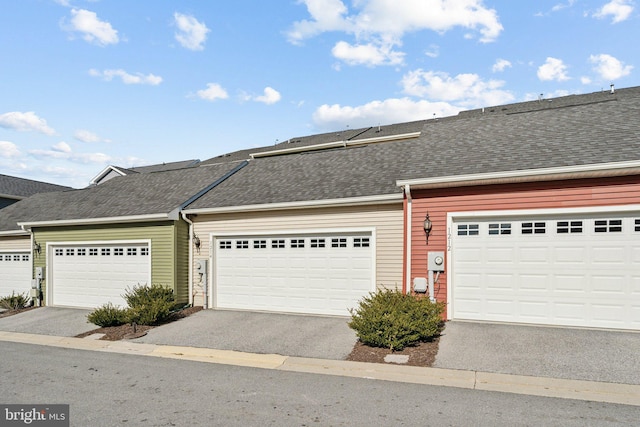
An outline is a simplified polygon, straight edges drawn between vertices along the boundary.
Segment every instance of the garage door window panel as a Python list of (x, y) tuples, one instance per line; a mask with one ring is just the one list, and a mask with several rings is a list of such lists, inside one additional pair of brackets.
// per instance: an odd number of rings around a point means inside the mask
[(583, 221), (579, 220), (572, 220), (570, 221), (558, 221), (556, 225), (556, 230), (557, 234), (579, 234), (583, 232)]
[(488, 234), (491, 235), (510, 235), (511, 233), (511, 223), (490, 223), (488, 226)]
[(479, 234), (479, 224), (458, 224), (457, 230), (458, 230), (457, 234), (460, 236), (478, 236)]
[(595, 220), (594, 225), (594, 230), (596, 233), (617, 232), (622, 232), (622, 219), (610, 219), (608, 220)]
[(546, 233), (546, 222), (523, 222), (521, 225), (521, 232), (523, 235), (542, 234)]

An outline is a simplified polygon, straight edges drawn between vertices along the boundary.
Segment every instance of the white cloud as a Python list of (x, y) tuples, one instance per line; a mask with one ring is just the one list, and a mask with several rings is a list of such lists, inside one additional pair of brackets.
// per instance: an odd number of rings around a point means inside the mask
[(404, 61), (405, 54), (401, 52), (393, 51), (391, 46), (385, 46), (377, 45), (372, 43), (352, 45), (344, 41), (339, 41), (332, 50), (333, 56), (343, 61), (349, 65), (364, 65), (368, 66), (389, 65), (401, 65)]
[(12, 158), (19, 157), (21, 154), (16, 144), (8, 141), (0, 141), (0, 157), (8, 158)]
[(613, 24), (618, 23), (624, 21), (629, 18), (634, 8), (630, 0), (613, 0), (603, 5), (603, 7), (593, 14), (594, 17), (602, 19), (606, 18), (611, 15)]
[(568, 2), (566, 3), (559, 3), (553, 6), (551, 10), (553, 11), (551, 12), (556, 12), (566, 8), (569, 8), (573, 6), (576, 0), (568, 0)]
[(102, 71), (94, 69), (89, 69), (89, 75), (101, 78), (106, 81), (110, 81), (115, 77), (119, 77), (124, 84), (137, 84), (158, 85), (163, 81), (162, 77), (151, 74), (145, 75), (141, 73), (131, 74), (121, 69), (109, 69)]
[(355, 128), (373, 126), (380, 124), (398, 123), (417, 120), (429, 119), (435, 117), (443, 117), (457, 114), (462, 108), (457, 107), (445, 102), (431, 102), (424, 100), (415, 101), (405, 97), (389, 99), (382, 101), (373, 101), (363, 105), (353, 107), (349, 106), (342, 106), (338, 104), (330, 105), (325, 104), (316, 109), (313, 115), (313, 120), (316, 126), (321, 129), (332, 130), (348, 127)]
[(52, 150), (64, 153), (70, 153), (73, 151), (72, 150), (69, 144), (63, 141), (62, 141), (52, 146)]
[(602, 78), (608, 80), (615, 80), (630, 74), (634, 66), (628, 65), (624, 65), (624, 63), (612, 56), (607, 54), (600, 54), (598, 55), (591, 55), (589, 60), (594, 66), (593, 70)]
[(294, 44), (301, 44), (304, 40), (325, 32), (337, 31), (354, 36), (356, 44), (341, 41), (333, 47), (333, 55), (351, 65), (395, 65), (402, 62), (403, 53), (395, 51), (394, 47), (401, 46), (403, 37), (406, 33), (427, 30), (443, 33), (456, 27), (460, 27), (480, 33), (480, 42), (493, 42), (503, 30), (495, 10), (486, 8), (481, 0), (405, 0), (400, 2), (388, 0), (359, 0), (352, 3), (359, 10), (351, 15), (346, 5), (340, 0), (301, 0), (307, 7), (311, 19), (294, 22), (287, 34), (288, 40)]
[(503, 59), (498, 59), (494, 65), (492, 66), (492, 70), (494, 73), (497, 72), (501, 72), (505, 70), (507, 68), (511, 68), (512, 66), (511, 62), (507, 60)]
[(204, 99), (209, 101), (213, 101), (217, 99), (228, 99), (228, 93), (223, 87), (216, 83), (207, 83), (207, 89), (200, 90), (196, 93), (199, 98)]
[(110, 140), (101, 138), (101, 137), (87, 130), (79, 129), (74, 134), (74, 138), (82, 142), (89, 143), (107, 142), (111, 142)]
[(192, 16), (181, 14), (176, 12), (174, 15), (174, 22), (178, 29), (175, 35), (176, 40), (184, 47), (190, 50), (203, 50), (205, 41), (206, 41), (209, 30), (204, 23), (200, 22)]
[(28, 151), (29, 154), (36, 158), (43, 158), (67, 160), (73, 162), (85, 164), (93, 163), (102, 164), (106, 164), (113, 160), (112, 156), (102, 153), (77, 153), (73, 152), (70, 146), (65, 142), (61, 142), (52, 146), (50, 150), (33, 149)]
[(268, 105), (276, 103), (281, 100), (281, 94), (274, 89), (270, 87), (265, 87), (263, 96), (258, 96), (253, 99), (257, 102), (264, 103)]
[(404, 75), (401, 82), (405, 94), (418, 97), (424, 97), (441, 101), (453, 102), (466, 108), (474, 108), (486, 105), (498, 105), (514, 100), (513, 94), (500, 88), (505, 85), (503, 81), (497, 80), (484, 81), (476, 74), (460, 74), (453, 77), (444, 72), (425, 71), (420, 68)]
[(429, 46), (429, 50), (425, 51), (425, 55), (431, 58), (435, 58), (439, 57), (440, 54), (438, 45), (433, 44)]
[(22, 131), (34, 131), (49, 135), (55, 134), (55, 130), (48, 126), (46, 120), (39, 117), (33, 112), (9, 112), (0, 115), (0, 127)]
[(81, 33), (84, 40), (90, 43), (96, 44), (100, 46), (105, 46), (111, 44), (117, 44), (120, 40), (118, 35), (118, 31), (114, 29), (109, 22), (102, 21), (98, 18), (96, 13), (87, 10), (75, 8), (71, 10), (71, 17), (70, 24), (62, 27), (69, 31)]
[(567, 67), (562, 60), (555, 58), (551, 57), (547, 57), (545, 64), (539, 67), (537, 73), (538, 78), (543, 81), (564, 81), (569, 80), (567, 73)]

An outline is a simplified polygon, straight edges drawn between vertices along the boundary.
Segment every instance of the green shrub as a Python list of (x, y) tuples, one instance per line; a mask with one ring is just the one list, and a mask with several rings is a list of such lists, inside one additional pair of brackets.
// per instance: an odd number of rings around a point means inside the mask
[(129, 317), (129, 322), (134, 322), (141, 325), (153, 325), (161, 322), (167, 319), (176, 305), (173, 289), (168, 288), (161, 285), (155, 284), (153, 285), (139, 285), (127, 290), (123, 296), (129, 307), (128, 313)]
[(439, 334), (443, 325), (442, 317), (445, 307), (444, 303), (432, 302), (427, 298), (417, 298), (398, 291), (384, 290), (379, 290), (363, 298), (356, 309), (350, 309), (352, 318), (348, 326), (354, 329), (360, 341), (369, 346), (389, 348), (394, 351), (431, 339)]
[(117, 326), (124, 324), (128, 322), (128, 310), (114, 305), (110, 302), (97, 308), (87, 316), (89, 322), (102, 327)]
[(22, 294), (17, 294), (13, 290), (11, 295), (0, 298), (0, 308), (2, 308), (10, 310), (14, 310), (18, 309), (23, 308), (28, 304), (29, 300), (28, 294), (26, 292)]

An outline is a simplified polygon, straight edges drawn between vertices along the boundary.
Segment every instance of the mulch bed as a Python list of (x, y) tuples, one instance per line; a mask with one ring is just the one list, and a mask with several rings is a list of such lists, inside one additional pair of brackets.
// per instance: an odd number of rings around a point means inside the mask
[[(370, 347), (358, 341), (349, 355), (346, 360), (353, 361), (373, 363), (389, 363), (384, 360), (386, 356), (392, 354), (409, 356), (408, 362), (403, 365), (428, 367), (432, 366), (438, 351), (439, 338), (435, 337), (432, 341), (420, 343), (416, 346), (408, 347), (401, 351), (393, 351), (383, 348)], [(142, 336), (149, 330), (157, 326), (137, 325), (134, 332), (134, 328), (130, 323), (125, 325), (110, 327), (102, 327), (77, 335), (76, 338), (83, 338), (93, 334), (105, 334), (100, 340), (115, 341), (134, 338)], [(168, 319), (163, 324), (169, 323), (184, 318), (203, 309), (200, 305), (196, 307), (189, 307), (175, 313)], [(6, 317), (38, 308), (39, 307), (28, 307), (23, 309), (11, 310), (0, 313), (0, 318)]]
[(347, 358), (350, 361), (354, 361), (376, 363), (389, 363), (384, 360), (387, 355), (404, 355), (409, 356), (408, 362), (402, 365), (427, 367), (431, 367), (435, 361), (438, 350), (439, 337), (435, 337), (432, 341), (420, 343), (417, 346), (407, 347), (401, 351), (392, 351), (386, 348), (382, 348), (370, 347), (358, 341)]
[(83, 338), (93, 334), (105, 334), (100, 340), (116, 341), (124, 339), (128, 339), (137, 338), (145, 335), (147, 331), (155, 327), (181, 319), (199, 311), (203, 309), (200, 305), (195, 307), (189, 307), (174, 313), (165, 321), (160, 324), (152, 326), (146, 325), (136, 325), (135, 330), (133, 325), (128, 324), (117, 326), (99, 328), (77, 335), (76, 338)]
[(1, 313), (0, 314), (0, 318), (8, 317), (16, 314), (28, 311), (34, 309), (39, 308), (37, 307), (25, 307), (27, 308), (14, 309), (8, 310)]

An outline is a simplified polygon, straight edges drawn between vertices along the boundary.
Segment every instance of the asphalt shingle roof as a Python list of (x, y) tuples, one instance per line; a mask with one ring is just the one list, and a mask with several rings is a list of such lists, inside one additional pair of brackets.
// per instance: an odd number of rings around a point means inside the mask
[(160, 172), (128, 175), (108, 181), (101, 185), (84, 189), (59, 192), (38, 194), (18, 202), (0, 211), (0, 231), (4, 231), (18, 229), (16, 222), (31, 222), (118, 217), (169, 213), (203, 189), (234, 168), (237, 164), (228, 163), (223, 164)]
[(640, 87), (619, 90), (614, 93), (604, 92), (514, 104), (470, 111), (451, 117), (424, 121), (420, 138), (361, 146), (257, 158), (235, 176), (190, 205), (188, 210), (285, 202), (322, 200), (399, 193), (400, 189), (395, 184), (397, 180), (461, 175), (640, 160)]
[(71, 188), (69, 187), (43, 182), (26, 179), (0, 174), (0, 194), (19, 197), (27, 197), (39, 193), (64, 190)]

